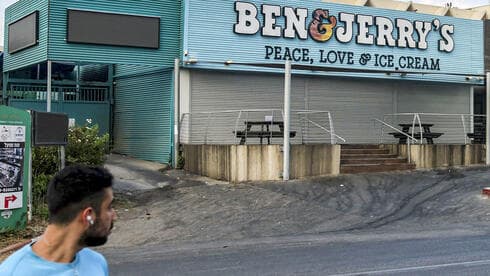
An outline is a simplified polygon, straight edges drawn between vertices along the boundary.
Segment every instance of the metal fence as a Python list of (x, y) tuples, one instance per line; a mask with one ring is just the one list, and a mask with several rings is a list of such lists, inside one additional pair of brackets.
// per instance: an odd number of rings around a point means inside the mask
[[(88, 102), (104, 102), (108, 100), (108, 87), (90, 87), (60, 86), (54, 86), (51, 90), (51, 101)], [(11, 99), (15, 100), (38, 101), (47, 101), (47, 87), (42, 85), (11, 85), (7, 92), (7, 96)]]
[[(433, 139), (433, 144), (456, 144), (485, 143), (486, 115), (460, 114), (419, 113), (398, 113), (396, 114), (385, 114), (382, 120), (375, 120), (374, 125), (374, 129), (379, 135), (379, 143), (384, 144), (399, 143), (400, 139), (395, 137), (394, 132), (402, 132), (404, 126), (410, 131), (406, 132), (410, 135), (414, 134), (417, 139), (416, 143), (427, 143), (427, 139), (424, 139), (424, 134), (428, 129), (432, 133), (442, 134), (438, 137)], [(417, 137), (417, 133), (421, 133), (421, 137)]]
[[(180, 142), (184, 144), (283, 144), (283, 111), (279, 109), (251, 109), (249, 110), (230, 110), (214, 112), (190, 113), (186, 113), (182, 115), (180, 123)], [(331, 114), (327, 111), (297, 110), (291, 112), (290, 131), (290, 140), (291, 144), (308, 144), (323, 143), (334, 144), (338, 142), (345, 142), (345, 139), (335, 134)]]

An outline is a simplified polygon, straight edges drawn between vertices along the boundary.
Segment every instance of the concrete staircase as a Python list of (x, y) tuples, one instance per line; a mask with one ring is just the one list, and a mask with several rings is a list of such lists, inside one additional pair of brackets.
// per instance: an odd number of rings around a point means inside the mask
[(403, 170), (411, 170), (415, 169), (415, 164), (410, 164), (406, 158), (401, 158), (394, 154), (390, 154), (389, 149), (382, 149), (377, 145), (341, 145), (341, 158), (340, 173), (356, 173), (379, 172)]

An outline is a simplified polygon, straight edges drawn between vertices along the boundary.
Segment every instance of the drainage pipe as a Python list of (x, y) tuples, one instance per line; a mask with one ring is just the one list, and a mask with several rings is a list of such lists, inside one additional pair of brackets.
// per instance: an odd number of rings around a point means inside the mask
[(177, 166), (179, 154), (180, 136), (179, 132), (180, 128), (180, 59), (176, 58), (174, 62), (174, 146), (173, 167), (176, 168)]

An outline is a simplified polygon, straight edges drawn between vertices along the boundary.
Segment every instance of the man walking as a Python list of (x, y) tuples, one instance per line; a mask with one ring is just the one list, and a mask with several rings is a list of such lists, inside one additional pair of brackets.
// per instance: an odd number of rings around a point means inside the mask
[(117, 218), (112, 206), (113, 196), (112, 185), (113, 177), (105, 168), (77, 165), (67, 167), (58, 173), (51, 181), (48, 186), (47, 197), (49, 213), (49, 223), (43, 235), (36, 241), (25, 246), (5, 260), (0, 266), (0, 275), (6, 276), (43, 275), (108, 275), (108, 264), (102, 255), (85, 247), (99, 246), (106, 242), (113, 226), (113, 221)]

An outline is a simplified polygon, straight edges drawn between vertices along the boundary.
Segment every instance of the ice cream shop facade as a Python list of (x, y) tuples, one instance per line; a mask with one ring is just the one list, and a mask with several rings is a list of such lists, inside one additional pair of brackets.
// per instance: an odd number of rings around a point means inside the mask
[[(144, 159), (183, 165), (189, 171), (232, 181), (283, 178), (287, 161), (290, 178), (317, 175), (329, 175), (362, 170), (427, 168), (481, 163), (484, 139), (481, 126), (484, 118), (476, 109), (475, 94), (484, 91), (484, 21), (421, 13), (317, 1), (230, 1), (226, 0), (144, 1), (39, 1), (38, 8), (25, 4), (17, 4), (7, 12), (6, 26), (36, 11), (39, 30), (38, 42), (13, 54), (5, 48), (4, 95), (16, 95), (10, 102), (26, 104), (11, 88), (23, 78), (17, 78), (29, 65), (32, 75), (33, 66), (51, 60), (77, 69), (71, 82), (77, 91), (85, 84), (94, 84), (101, 72), (100, 65), (108, 66), (100, 85), (107, 87), (107, 128), (111, 133), (116, 151)], [(71, 32), (69, 22), (83, 27), (83, 21), (100, 16), (153, 27), (140, 43), (124, 40), (123, 36), (88, 35), (75, 31), (78, 41), (66, 36)], [(99, 40), (110, 37), (124, 44)], [(128, 30), (134, 34), (143, 29), (134, 27)], [(367, 159), (376, 159), (374, 164), (362, 164)], [(285, 161), (285, 150), (291, 156)]]
[[(406, 158), (417, 167), (430, 167), (471, 164), (481, 162), (481, 142), (478, 125), (483, 117), (475, 114), (473, 94), (483, 86), (483, 21), (392, 10), (310, 1), (188, 1), (186, 6), (183, 49), (184, 68), (180, 70), (180, 112), (182, 116), (180, 140), (184, 145), (204, 144), (210, 147), (197, 146), (200, 153), (187, 159), (196, 160), (202, 155), (202, 163), (187, 164), (197, 171), (207, 171), (201, 164), (212, 159), (207, 157), (220, 150), (215, 145), (233, 145), (225, 148), (225, 157), (217, 155), (217, 168), (229, 164), (230, 170), (216, 170), (211, 173), (226, 179), (253, 179), (281, 177), (284, 126), (285, 86), (290, 85), (290, 99), (289, 140), (291, 144), (290, 174), (296, 177), (314, 174), (335, 174), (339, 172), (352, 172), (361, 167), (362, 160), (348, 160), (370, 158), (355, 155), (362, 152), (385, 150)], [(383, 160), (384, 151), (379, 151), (377, 164), (385, 170), (400, 160)], [(289, 84), (285, 79), (285, 63), (291, 61), (291, 78)], [(266, 164), (276, 164), (278, 159), (280, 164), (269, 171)], [(374, 148), (365, 144), (381, 145)]]

